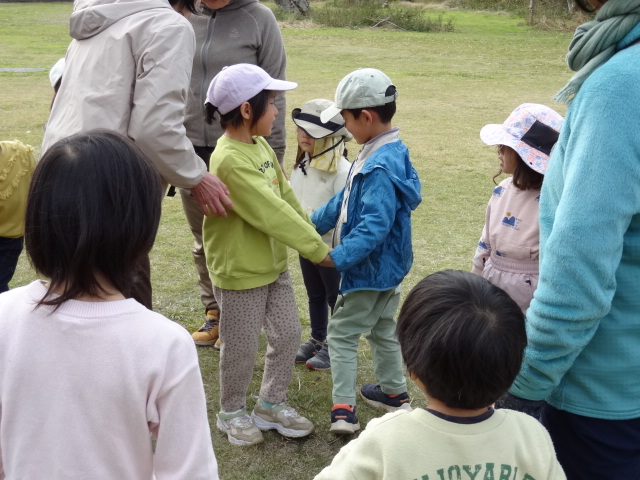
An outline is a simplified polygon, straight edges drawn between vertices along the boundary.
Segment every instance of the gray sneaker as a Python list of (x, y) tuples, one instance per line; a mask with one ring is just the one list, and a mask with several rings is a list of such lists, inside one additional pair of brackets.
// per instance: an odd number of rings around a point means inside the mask
[(324, 343), (317, 340), (312, 337), (300, 346), (295, 358), (295, 364), (304, 364), (311, 358), (316, 355), (318, 351), (320, 351)]
[(297, 413), (295, 409), (283, 403), (277, 404), (268, 409), (264, 407), (260, 398), (253, 409), (252, 416), (253, 422), (259, 429), (264, 430), (275, 429), (282, 435), (286, 437), (295, 438), (307, 436), (314, 431), (314, 424), (306, 418)]
[(243, 408), (240, 412), (228, 413), (221, 411), (217, 414), (217, 420), (216, 425), (219, 430), (227, 434), (228, 439), (231, 444), (241, 446), (252, 445), (262, 443), (264, 439), (261, 431), (257, 428), (252, 419)]
[(306, 362), (306, 367), (311, 370), (326, 371), (331, 369), (331, 365), (328, 347), (329, 346), (325, 343), (317, 354), (311, 358)]

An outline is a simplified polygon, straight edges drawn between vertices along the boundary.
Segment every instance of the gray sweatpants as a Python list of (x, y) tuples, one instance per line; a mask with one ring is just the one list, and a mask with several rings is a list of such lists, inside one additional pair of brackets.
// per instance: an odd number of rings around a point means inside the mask
[(245, 290), (230, 290), (214, 287), (214, 293), (221, 310), (220, 327), (221, 350), (220, 367), (220, 401), (221, 409), (226, 412), (237, 411), (245, 406), (248, 387), (252, 377), (260, 333), (263, 328), (268, 342), (263, 377), (259, 396), (262, 400), (273, 403), (285, 402), (295, 363), (295, 356), (301, 340), (301, 327), (289, 272), (285, 271), (272, 283), (264, 286)]
[(196, 199), (191, 194), (190, 190), (186, 189), (179, 189), (186, 218), (193, 236), (194, 240), (192, 252), (198, 275), (198, 283), (201, 300), (205, 308), (205, 311), (218, 309), (218, 305), (215, 298), (211, 281), (209, 275), (203, 244), (202, 234), (203, 220), (205, 218)]

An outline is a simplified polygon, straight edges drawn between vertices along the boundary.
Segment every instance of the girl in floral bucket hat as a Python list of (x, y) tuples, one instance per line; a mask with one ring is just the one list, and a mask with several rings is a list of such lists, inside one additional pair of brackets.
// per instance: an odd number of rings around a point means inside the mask
[(493, 179), (503, 173), (512, 175), (495, 187), (487, 208), (484, 228), (475, 254), (472, 272), (482, 276), (503, 289), (517, 302), (525, 313), (528, 308), (538, 282), (539, 231), (538, 222), (538, 210), (541, 188), (552, 148), (556, 143), (563, 120), (562, 116), (549, 107), (540, 104), (526, 103), (517, 107), (502, 124), (488, 124), (481, 129), (480, 138), (486, 145), (497, 145), (500, 170)]
[[(302, 206), (311, 214), (318, 208), (323, 205), (344, 187), (351, 165), (346, 158), (347, 153), (345, 143), (353, 138), (345, 127), (343, 118), (339, 113), (324, 124), (320, 118), (321, 112), (331, 106), (334, 102), (324, 99), (313, 99), (292, 111), (292, 119), (297, 127), (297, 135), (298, 149), (290, 183)], [(296, 364), (304, 364), (311, 370), (330, 370), (330, 358), (326, 341), (328, 321), (328, 315), (332, 312), (337, 299), (340, 282), (340, 274), (336, 268), (317, 265), (300, 256), (301, 269), (309, 301), (309, 313), (312, 337), (300, 346), (295, 359)], [(323, 235), (323, 239), (327, 245), (331, 246), (332, 230)]]

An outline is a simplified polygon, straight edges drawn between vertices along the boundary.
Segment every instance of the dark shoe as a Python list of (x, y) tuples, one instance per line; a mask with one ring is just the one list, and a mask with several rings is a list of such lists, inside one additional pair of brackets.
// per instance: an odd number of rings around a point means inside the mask
[(353, 434), (361, 428), (356, 414), (355, 407), (347, 404), (337, 404), (333, 406), (331, 413), (331, 423), (330, 432), (337, 434)]
[(311, 358), (306, 362), (306, 367), (312, 370), (325, 371), (331, 369), (330, 357), (329, 356), (328, 345), (325, 343), (319, 351)]
[(310, 358), (314, 357), (321, 349), (324, 344), (325, 343), (311, 338), (300, 346), (295, 359), (295, 363), (299, 364), (303, 364), (307, 362)]
[(407, 391), (399, 394), (385, 394), (381, 389), (381, 385), (370, 384), (366, 384), (361, 386), (359, 390), (362, 397), (369, 405), (386, 411), (391, 412), (401, 409), (412, 411)]

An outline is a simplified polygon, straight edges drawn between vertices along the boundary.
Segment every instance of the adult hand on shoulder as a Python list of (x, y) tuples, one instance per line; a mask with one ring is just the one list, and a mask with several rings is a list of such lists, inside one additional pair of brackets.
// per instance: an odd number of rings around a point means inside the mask
[(225, 184), (217, 177), (210, 173), (206, 173), (201, 182), (191, 188), (191, 192), (199, 204), (204, 215), (209, 216), (211, 212), (217, 216), (224, 217), (228, 216), (226, 210), (234, 209), (231, 201), (228, 197), (230, 193)]

